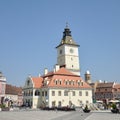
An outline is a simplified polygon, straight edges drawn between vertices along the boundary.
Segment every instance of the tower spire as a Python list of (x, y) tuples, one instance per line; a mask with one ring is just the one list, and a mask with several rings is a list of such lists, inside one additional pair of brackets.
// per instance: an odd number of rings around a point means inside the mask
[(66, 28), (68, 28), (68, 22), (66, 22)]
[(66, 22), (66, 28), (64, 30), (63, 35), (63, 39), (67, 36), (71, 36), (71, 32), (68, 26), (68, 22)]
[(76, 42), (73, 40), (70, 29), (68, 25), (68, 22), (66, 22), (66, 27), (64, 29), (63, 35), (62, 39), (60, 43), (56, 48), (64, 44), (72, 45), (77, 46), (79, 47), (78, 43), (77, 45)]

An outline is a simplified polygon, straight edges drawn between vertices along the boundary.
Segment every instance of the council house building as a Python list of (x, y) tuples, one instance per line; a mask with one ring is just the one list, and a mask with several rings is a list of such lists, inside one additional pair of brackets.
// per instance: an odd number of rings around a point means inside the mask
[(92, 90), (91, 86), (82, 79), (80, 75), (80, 71), (79, 54), (79, 50), (78, 52), (79, 45), (73, 40), (70, 29), (69, 29), (67, 25), (66, 28), (64, 30), (62, 40), (61, 40), (59, 45), (56, 47), (57, 51), (57, 63), (54, 67), (53, 71), (48, 71), (48, 69), (45, 69), (43, 75), (36, 77), (29, 76), (26, 80), (23, 89), (23, 103), (28, 105), (32, 107), (33, 108), (46, 107), (44, 106), (51, 107), (58, 107), (67, 106), (71, 107), (74, 106), (79, 107), (79, 106), (88, 104), (92, 103)]

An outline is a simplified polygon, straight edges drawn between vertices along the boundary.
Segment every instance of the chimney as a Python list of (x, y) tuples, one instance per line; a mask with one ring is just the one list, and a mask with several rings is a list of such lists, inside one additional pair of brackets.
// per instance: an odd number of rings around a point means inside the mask
[(48, 69), (46, 67), (44, 70), (44, 74), (45, 76), (48, 72)]
[(38, 77), (41, 77), (41, 74), (39, 72)]

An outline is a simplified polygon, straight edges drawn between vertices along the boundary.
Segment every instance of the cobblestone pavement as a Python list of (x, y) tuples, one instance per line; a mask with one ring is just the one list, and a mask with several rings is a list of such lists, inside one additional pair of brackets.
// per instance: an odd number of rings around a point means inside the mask
[(85, 120), (85, 118), (86, 118), (92, 114), (93, 113), (86, 113), (78, 111), (73, 111), (75, 112), (70, 112), (69, 114), (62, 116), (61, 116), (57, 118), (51, 119), (54, 120)]
[(120, 114), (117, 114), (109, 112), (103, 111), (105, 112), (94, 112), (89, 116), (84, 120), (120, 120)]
[(114, 114), (109, 111), (94, 111), (89, 113), (85, 113), (81, 111), (66, 112), (56, 111), (50, 111), (34, 110), (24, 110), (20, 111), (16, 111), (2, 112), (1, 110), (0, 115), (0, 120), (120, 120), (120, 114)]

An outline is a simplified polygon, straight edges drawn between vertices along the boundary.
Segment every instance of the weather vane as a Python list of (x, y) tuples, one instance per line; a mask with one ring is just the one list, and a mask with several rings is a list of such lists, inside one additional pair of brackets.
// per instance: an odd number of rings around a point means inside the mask
[(66, 28), (68, 28), (68, 22), (66, 22)]

